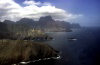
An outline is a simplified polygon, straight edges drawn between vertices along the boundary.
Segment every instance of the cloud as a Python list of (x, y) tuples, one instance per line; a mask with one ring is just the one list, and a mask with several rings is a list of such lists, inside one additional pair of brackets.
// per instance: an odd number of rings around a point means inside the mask
[(50, 15), (56, 20), (63, 20), (67, 21), (71, 19), (74, 19), (81, 16), (79, 13), (79, 15), (70, 13), (62, 9), (56, 7), (51, 4), (52, 3), (46, 2), (41, 3), (43, 2), (37, 2), (33, 0), (28, 0), (30, 1), (27, 0), (22, 3), (24, 5), (22, 6), (14, 1), (15, 0), (0, 0), (0, 19), (3, 20), (7, 19), (8, 20), (16, 21), (22, 18), (31, 18), (35, 20), (37, 20), (42, 16), (46, 16)]
[(34, 5), (32, 6), (37, 5), (41, 5), (43, 3), (39, 2), (36, 2), (31, 0), (29, 1), (27, 0), (23, 2), (23, 4), (28, 5)]

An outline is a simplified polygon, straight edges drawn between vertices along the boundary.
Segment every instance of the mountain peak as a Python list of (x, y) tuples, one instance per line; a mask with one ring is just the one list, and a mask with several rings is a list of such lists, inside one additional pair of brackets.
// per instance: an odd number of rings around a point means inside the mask
[(14, 23), (16, 22), (14, 22), (9, 20), (5, 20), (2, 22), (7, 23), (11, 23), (9, 24)]
[(14, 22), (9, 20), (8, 20), (4, 20), (4, 22)]
[(44, 17), (40, 17), (39, 21), (54, 21), (52, 17), (50, 16), (46, 16)]
[(27, 18), (24, 18), (20, 19), (20, 21), (35, 21), (33, 19)]

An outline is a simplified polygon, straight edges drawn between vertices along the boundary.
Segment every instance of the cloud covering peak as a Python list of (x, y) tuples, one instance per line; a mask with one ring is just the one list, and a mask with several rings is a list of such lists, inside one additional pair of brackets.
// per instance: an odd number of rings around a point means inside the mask
[(50, 3), (48, 2), (42, 2), (44, 3), (40, 2), (37, 2), (33, 0), (26, 0), (21, 4), (23, 5), (21, 5), (17, 3), (13, 0), (0, 0), (0, 20), (7, 20), (5, 19), (9, 20), (16, 21), (22, 18), (31, 18), (35, 20), (37, 20), (42, 16), (46, 16), (50, 15), (51, 16), (56, 20), (63, 20), (68, 21), (66, 20), (74, 19), (80, 16), (82, 15), (78, 15), (70, 13), (62, 9), (58, 8), (57, 8)]

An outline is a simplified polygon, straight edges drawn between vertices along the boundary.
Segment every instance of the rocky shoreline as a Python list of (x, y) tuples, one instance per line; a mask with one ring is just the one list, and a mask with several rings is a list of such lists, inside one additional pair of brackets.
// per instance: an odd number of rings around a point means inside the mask
[(46, 44), (42, 43), (38, 43), (30, 41), (27, 42), (22, 40), (7, 40), (9, 41), (5, 41), (2, 45), (2, 43), (0, 43), (0, 65), (10, 65), (14, 64), (12, 65), (21, 64), (19, 65), (35, 62), (36, 63), (37, 61), (41, 61), (40, 62), (44, 60), (57, 59), (59, 59), (60, 58), (59, 53), (60, 52), (56, 50), (50, 46)]
[(39, 63), (43, 62), (42, 63), (46, 61), (54, 60), (58, 60), (61, 59), (60, 55), (56, 56), (58, 57), (53, 57), (40, 59), (32, 61), (22, 62), (15, 64), (11, 64), (14, 65), (25, 65), (37, 63), (39, 62)]

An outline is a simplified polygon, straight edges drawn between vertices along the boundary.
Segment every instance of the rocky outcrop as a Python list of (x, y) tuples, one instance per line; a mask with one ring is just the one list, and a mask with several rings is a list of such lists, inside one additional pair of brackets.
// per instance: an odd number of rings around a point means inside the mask
[(54, 49), (50, 46), (46, 44), (40, 43), (36, 43), (29, 41), (27, 42), (19, 40), (21, 41), (16, 40), (18, 41), (14, 41), (8, 40), (10, 41), (6, 41), (1, 45), (0, 46), (0, 65), (6, 65), (17, 64), (21, 62), (34, 61), (35, 60), (47, 58), (53, 57), (57, 57), (59, 53), (59, 52)]

